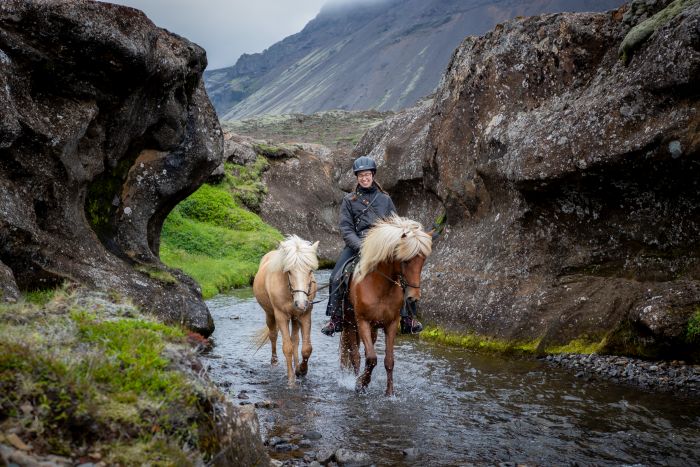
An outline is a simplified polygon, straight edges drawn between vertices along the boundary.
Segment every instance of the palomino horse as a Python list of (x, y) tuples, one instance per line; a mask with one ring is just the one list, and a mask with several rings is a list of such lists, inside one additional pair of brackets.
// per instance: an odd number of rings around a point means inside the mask
[[(272, 352), (271, 364), (277, 364), (277, 332), (281, 331), (283, 344), (282, 349), (286, 359), (288, 381), (289, 385), (294, 385), (296, 376), (306, 375), (308, 368), (308, 360), (312, 352), (310, 337), (312, 303), (318, 288), (313, 273), (318, 267), (317, 249), (319, 242), (311, 243), (300, 238), (295, 235), (291, 235), (281, 242), (278, 248), (266, 254), (262, 259), (254, 280), (253, 288), (256, 299), (265, 312), (267, 328), (263, 328), (259, 333), (257, 343), (260, 349), (269, 338)], [(302, 339), (302, 360), (300, 365), (298, 352), (300, 327)]]
[(432, 238), (430, 234), (423, 231), (421, 225), (417, 222), (394, 215), (377, 223), (369, 231), (362, 244), (359, 261), (349, 287), (349, 306), (345, 309), (343, 331), (341, 337), (341, 365), (348, 368), (351, 364), (357, 376), (360, 369), (359, 340), (363, 343), (365, 350), (365, 369), (356, 381), (356, 391), (364, 391), (371, 380), (371, 374), (378, 361), (374, 346), (379, 328), (383, 329), (386, 337), (386, 350), (384, 363), (387, 374), (386, 395), (393, 395), (394, 342), (400, 322), (400, 311), (404, 302), (413, 303), (420, 299), (420, 275), (424, 262), (431, 252)]

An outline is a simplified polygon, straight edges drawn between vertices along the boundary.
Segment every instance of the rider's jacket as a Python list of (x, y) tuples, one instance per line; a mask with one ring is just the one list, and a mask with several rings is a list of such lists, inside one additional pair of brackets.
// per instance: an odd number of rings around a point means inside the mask
[(362, 239), (368, 230), (377, 220), (388, 216), (397, 211), (389, 195), (382, 192), (374, 184), (366, 189), (358, 186), (355, 191), (346, 195), (343, 199), (341, 205), (339, 223), (340, 230), (346, 245), (355, 251), (359, 251)]

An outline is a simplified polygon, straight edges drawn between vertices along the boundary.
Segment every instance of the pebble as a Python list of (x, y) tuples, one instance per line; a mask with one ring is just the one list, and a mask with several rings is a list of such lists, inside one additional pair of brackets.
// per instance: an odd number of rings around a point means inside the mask
[(700, 395), (700, 365), (688, 365), (682, 361), (648, 361), (627, 357), (599, 355), (563, 354), (544, 357), (545, 361), (551, 364), (574, 370), (575, 377), (585, 379), (597, 378), (651, 390), (694, 396)]

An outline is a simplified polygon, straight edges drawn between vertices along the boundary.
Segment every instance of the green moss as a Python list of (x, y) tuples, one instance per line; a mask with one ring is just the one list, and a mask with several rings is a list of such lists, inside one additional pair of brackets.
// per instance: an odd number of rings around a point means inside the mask
[(488, 352), (512, 354), (527, 354), (538, 355), (543, 353), (548, 354), (560, 354), (564, 353), (585, 354), (600, 353), (606, 345), (606, 339), (599, 340), (584, 338), (575, 339), (566, 344), (557, 346), (553, 345), (543, 347), (540, 339), (529, 341), (512, 341), (483, 336), (473, 333), (452, 333), (435, 326), (429, 326), (419, 335), (423, 338), (447, 345)]
[(256, 153), (266, 156), (275, 157), (279, 156), (282, 152), (282, 149), (276, 146), (263, 143), (257, 143), (252, 146)]
[(686, 340), (690, 343), (700, 343), (700, 308), (697, 308), (693, 315), (692, 315), (688, 321), (686, 331)]
[(237, 203), (257, 213), (267, 193), (267, 188), (262, 181), (262, 173), (269, 168), (269, 163), (265, 157), (259, 156), (253, 165), (247, 166), (230, 163), (226, 163), (225, 168), (226, 174), (222, 183), (232, 194)]
[(539, 345), (539, 340), (531, 341), (510, 341), (482, 336), (472, 333), (464, 334), (448, 332), (438, 327), (431, 326), (427, 326), (425, 330), (420, 334), (421, 338), (438, 342), (443, 344), (475, 350), (499, 353), (519, 353), (532, 354), (536, 353)]
[(123, 185), (128, 175), (129, 170), (133, 163), (133, 160), (127, 159), (122, 159), (115, 168), (106, 170), (101, 176), (96, 178), (88, 187), (85, 203), (85, 211), (86, 217), (94, 230), (100, 238), (104, 238), (111, 230), (111, 219), (117, 207), (113, 202), (115, 196), (119, 196)]
[(668, 6), (651, 17), (632, 28), (625, 37), (620, 46), (618, 52), (620, 58), (626, 65), (629, 61), (634, 51), (640, 47), (654, 32), (669, 22), (684, 10), (689, 7), (700, 2), (700, 0), (673, 0)]
[(175, 284), (179, 281), (169, 272), (164, 270), (159, 269), (155, 267), (142, 264), (140, 264), (135, 267), (136, 270), (146, 274), (153, 279), (161, 282), (167, 284)]
[(606, 345), (606, 340), (594, 341), (584, 338), (580, 338), (573, 340), (567, 344), (559, 346), (550, 346), (545, 348), (544, 352), (548, 354), (588, 354), (601, 353)]

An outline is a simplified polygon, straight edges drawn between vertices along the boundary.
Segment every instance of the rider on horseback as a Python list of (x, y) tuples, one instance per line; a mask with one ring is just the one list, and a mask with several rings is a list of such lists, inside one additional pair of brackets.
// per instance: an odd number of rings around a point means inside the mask
[[(377, 168), (375, 161), (371, 157), (363, 156), (355, 160), (353, 164), (353, 171), (357, 178), (358, 183), (354, 192), (348, 194), (344, 197), (341, 205), (339, 225), (346, 246), (342, 251), (332, 272), (329, 286), (330, 290), (326, 315), (331, 317), (330, 321), (325, 324), (320, 331), (326, 335), (331, 336), (336, 332), (342, 331), (342, 300), (340, 288), (344, 265), (351, 258), (357, 255), (360, 249), (362, 239), (372, 225), (378, 220), (397, 211), (390, 197), (377, 183), (374, 179)], [(401, 333), (420, 333), (424, 327), (415, 318), (415, 309), (411, 310), (411, 317), (406, 309), (402, 309), (401, 326)]]

